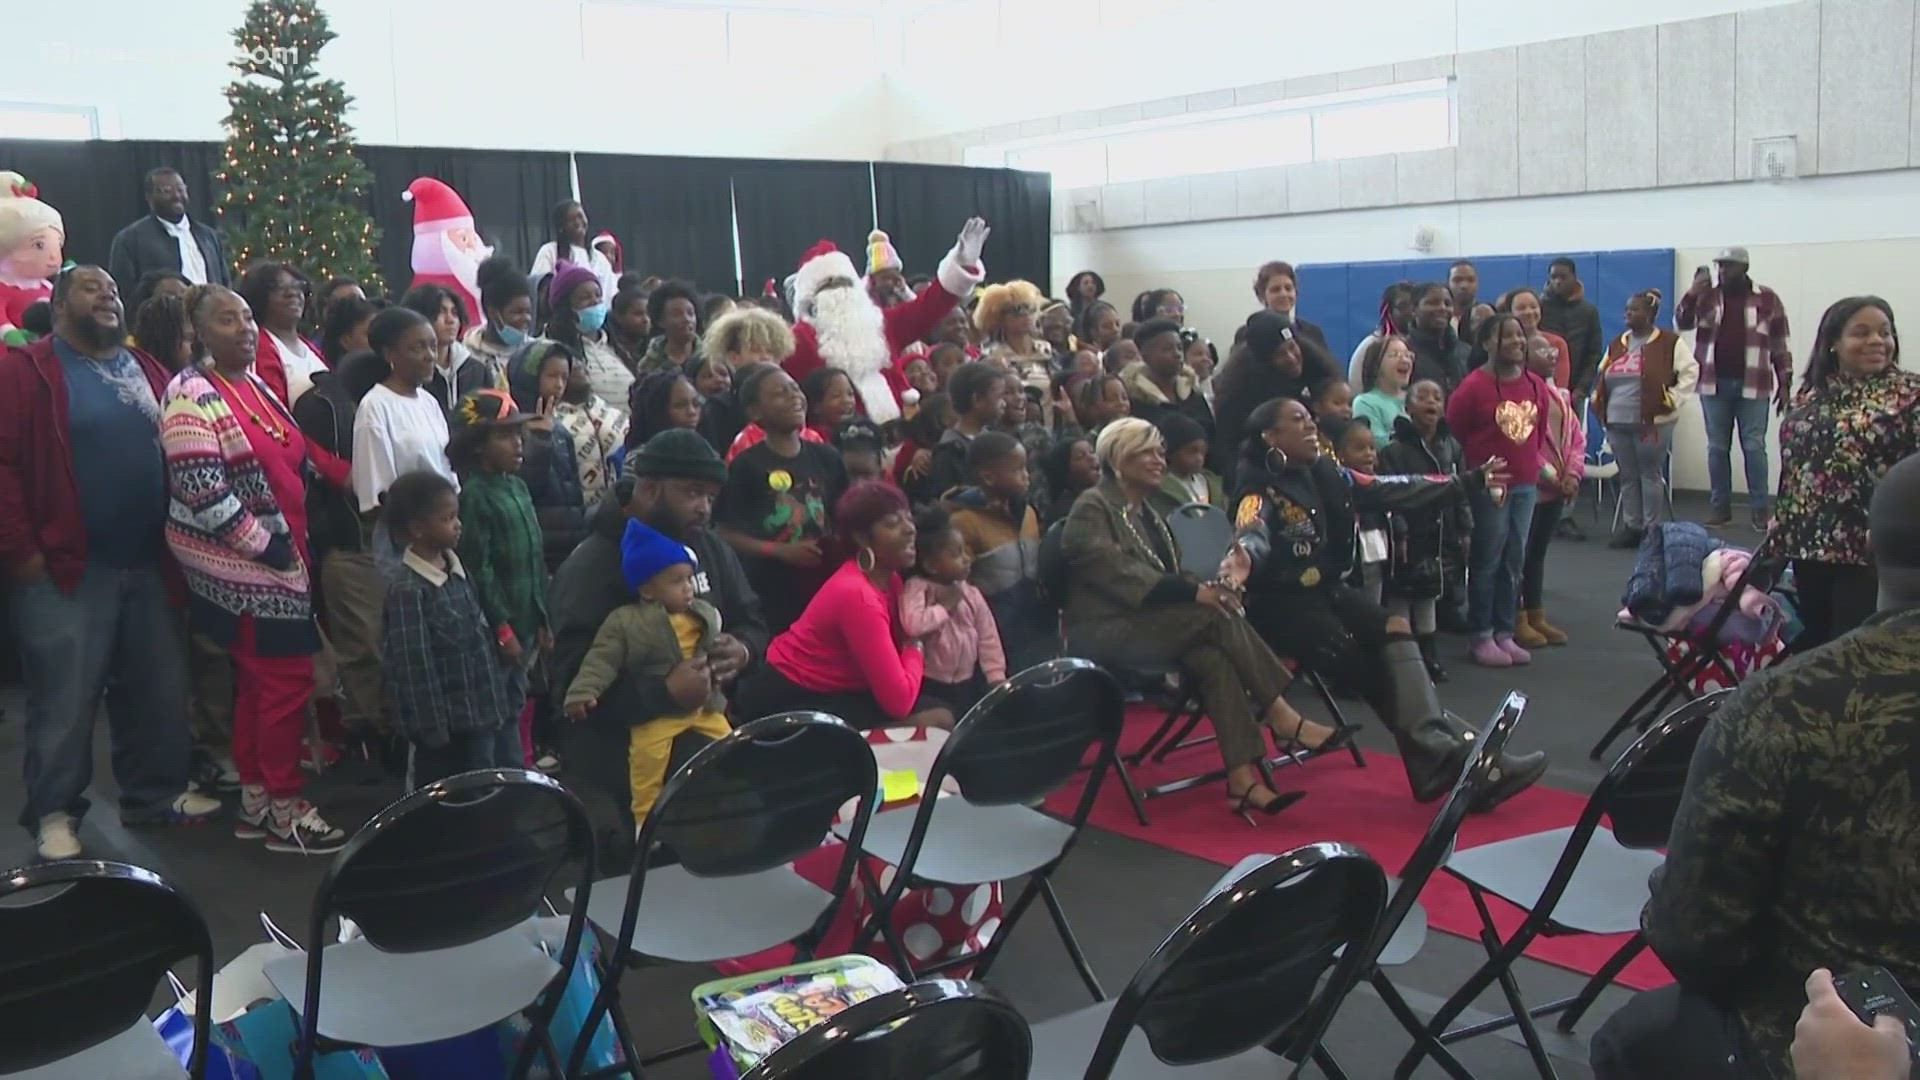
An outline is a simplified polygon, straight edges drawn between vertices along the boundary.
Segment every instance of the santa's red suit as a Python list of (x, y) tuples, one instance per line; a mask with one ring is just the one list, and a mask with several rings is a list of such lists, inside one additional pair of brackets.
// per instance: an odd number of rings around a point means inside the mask
[(800, 319), (794, 327), (795, 351), (782, 365), (796, 381), (829, 364), (848, 373), (867, 417), (880, 424), (901, 416), (901, 395), (907, 388), (903, 353), (912, 344), (928, 336), (964, 297), (985, 278), (984, 263), (976, 259), (973, 266), (961, 266), (959, 244), (943, 258), (937, 273), (938, 287), (927, 289), (912, 300), (880, 312), (874, 340), (834, 340), (834, 332), (816, 326), (815, 302), (822, 284), (832, 279), (846, 282), (850, 302), (876, 308), (851, 260), (830, 242), (824, 240), (805, 255), (793, 284), (793, 308)]
[(464, 309), (463, 329), (484, 321), (478, 285), (478, 267), (493, 251), (482, 243), (474, 227), (474, 218), (458, 193), (436, 178), (424, 177), (413, 180), (401, 197), (415, 206), (414, 235), (411, 262), (414, 273), (411, 286), (434, 285), (446, 288), (459, 297)]

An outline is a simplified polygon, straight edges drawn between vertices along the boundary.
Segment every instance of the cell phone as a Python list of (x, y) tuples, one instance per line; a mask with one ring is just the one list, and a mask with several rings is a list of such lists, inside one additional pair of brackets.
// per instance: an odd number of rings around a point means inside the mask
[(1837, 994), (1864, 1023), (1872, 1025), (1878, 1015), (1891, 1015), (1902, 1021), (1908, 1036), (1911, 1061), (1920, 1066), (1920, 1010), (1908, 994), (1885, 968), (1875, 966), (1856, 969), (1835, 978)]

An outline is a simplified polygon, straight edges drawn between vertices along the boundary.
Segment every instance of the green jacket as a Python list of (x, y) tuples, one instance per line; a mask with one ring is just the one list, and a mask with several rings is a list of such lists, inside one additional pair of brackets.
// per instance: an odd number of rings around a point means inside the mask
[[(1149, 496), (1149, 503), (1164, 516), (1181, 506), (1193, 502), (1192, 494), (1181, 480), (1169, 471), (1158, 490)], [(1200, 473), (1207, 490), (1207, 505), (1218, 507), (1231, 515), (1232, 509), (1227, 504), (1223, 483), (1219, 475), (1211, 470), (1203, 468)]]
[[(662, 678), (686, 657), (665, 608), (651, 601), (637, 601), (621, 605), (602, 623), (565, 696), (565, 704), (598, 700), (618, 677)], [(691, 612), (705, 623), (697, 649), (704, 654), (721, 630), (721, 617), (717, 609), (704, 600), (694, 599)], [(724, 713), (727, 700), (717, 687), (712, 690), (704, 707), (709, 710)]]
[(472, 581), (491, 629), (509, 625), (525, 650), (533, 650), (539, 632), (549, 626), (546, 605), (547, 570), (542, 534), (527, 484), (516, 475), (474, 472), (463, 478), (459, 498), (463, 530), (457, 551)]
[[(1152, 530), (1158, 540), (1149, 540), (1138, 525), (1126, 522), (1126, 499), (1116, 480), (1108, 478), (1078, 496), (1066, 519), (1059, 543), (1067, 566), (1063, 619), (1070, 649), (1094, 659), (1119, 660), (1139, 653), (1140, 644), (1151, 641), (1153, 616), (1146, 605), (1194, 600), (1199, 583), (1178, 573), (1178, 549), (1162, 518), (1147, 506), (1145, 528)], [(1155, 552), (1149, 543), (1163, 543), (1165, 551)]]
[(1691, 763), (1665, 862), (1651, 877), (1651, 898), (1641, 917), (1645, 938), (1681, 985), (1737, 1012), (1757, 1058), (1753, 1076), (1790, 1077), (1787, 1052), (1804, 1002), (1804, 980), (1816, 966), (1842, 973), (1867, 964), (1883, 966), (1906, 988), (1920, 987), (1920, 716), (1920, 607), (1879, 613), (1851, 634), (1749, 678), (1707, 725)]

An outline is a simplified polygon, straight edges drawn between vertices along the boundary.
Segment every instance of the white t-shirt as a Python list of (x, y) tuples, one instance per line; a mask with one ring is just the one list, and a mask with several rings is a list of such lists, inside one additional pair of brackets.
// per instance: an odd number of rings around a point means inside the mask
[[(585, 249), (571, 244), (565, 260), (589, 267), (600, 281), (604, 302), (611, 303), (616, 290), (617, 277), (607, 257), (597, 249)], [(556, 244), (550, 240), (537, 251), (529, 276), (535, 281), (554, 270), (558, 260), (556, 256)]]
[(364, 513), (378, 507), (380, 497), (397, 477), (423, 468), (440, 474), (458, 486), (458, 480), (445, 454), (450, 432), (441, 406), (431, 393), (418, 389), (411, 397), (403, 396), (383, 384), (376, 384), (360, 402), (355, 419), (351, 482), (360, 510)]
[(287, 379), (289, 396), (289, 407), (312, 387), (315, 374), (329, 370), (323, 360), (310, 349), (297, 334), (291, 343), (275, 337), (275, 341)]

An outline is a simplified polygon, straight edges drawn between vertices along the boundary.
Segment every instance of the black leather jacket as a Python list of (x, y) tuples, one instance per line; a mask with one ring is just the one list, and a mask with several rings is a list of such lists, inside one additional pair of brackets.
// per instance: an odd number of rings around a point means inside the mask
[(1276, 472), (1244, 465), (1234, 504), (1237, 535), (1254, 563), (1247, 587), (1249, 595), (1292, 592), (1320, 587), (1344, 577), (1355, 565), (1357, 541), (1356, 519), (1358, 511), (1390, 511), (1428, 506), (1462, 498), (1467, 480), (1427, 475), (1366, 475), (1345, 469), (1323, 456), (1307, 467)]

